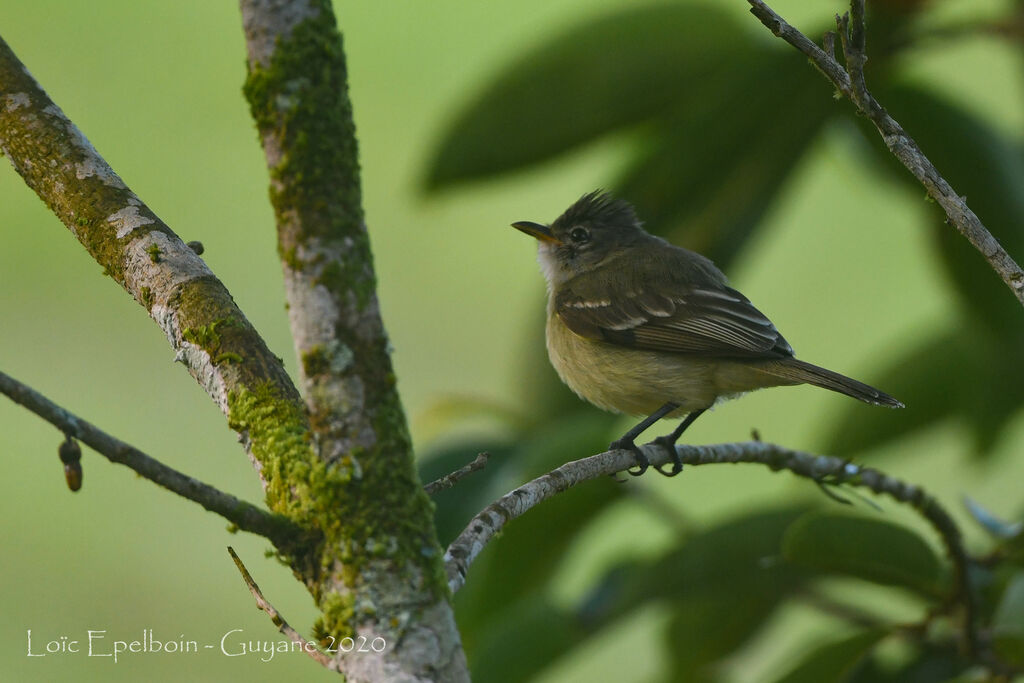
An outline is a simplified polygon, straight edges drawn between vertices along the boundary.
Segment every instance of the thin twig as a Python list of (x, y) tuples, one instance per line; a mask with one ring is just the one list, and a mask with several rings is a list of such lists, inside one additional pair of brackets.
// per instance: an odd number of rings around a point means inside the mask
[(58, 405), (30, 387), (0, 371), (0, 392), (53, 425), (66, 435), (78, 439), (111, 461), (127, 466), (143, 477), (226, 518), (240, 529), (268, 538), (279, 548), (293, 547), (308, 534), (286, 519), (270, 513), (167, 466), (136, 448), (110, 435)]
[(315, 661), (326, 668), (332, 668), (332, 659), (312, 642), (307, 640), (286, 622), (279, 612), (267, 601), (236, 552), (229, 546), (228, 551), (241, 574), (243, 579), (256, 601), (258, 607), (269, 615), (279, 631), (299, 646), (302, 651)]
[[(877, 128), (890, 152), (905, 166), (924, 187), (931, 198), (943, 208), (951, 224), (980, 252), (1019, 300), (1024, 305), (1024, 271), (1009, 255), (968, 206), (966, 202), (949, 184), (913, 140), (868, 91), (864, 80), (863, 67), (866, 60), (864, 30), (864, 0), (851, 0), (851, 14), (836, 18), (848, 73), (831, 55), (785, 21), (761, 0), (749, 0), (752, 13), (774, 34), (792, 45), (810, 58), (812, 62)], [(835, 49), (827, 43), (826, 48)]]
[[(890, 477), (872, 468), (864, 468), (836, 457), (816, 455), (762, 442), (742, 442), (702, 446), (676, 445), (676, 451), (684, 465), (694, 466), (727, 463), (757, 463), (776, 470), (786, 470), (821, 484), (859, 486), (911, 506), (928, 521), (941, 537), (955, 570), (956, 599), (964, 605), (964, 636), (968, 651), (973, 654), (978, 653), (978, 635), (976, 629), (976, 599), (968, 582), (968, 559), (958, 527), (941, 505), (921, 488)], [(464, 531), (451, 543), (444, 557), (450, 591), (454, 593), (464, 584), (469, 566), (490, 540), (510, 521), (536, 505), (581, 482), (614, 474), (635, 465), (635, 454), (625, 450), (612, 450), (568, 463), (512, 491), (487, 507), (472, 519)], [(659, 445), (647, 444), (641, 448), (652, 466), (669, 463), (668, 453)]]
[(461, 479), (476, 471), (483, 469), (486, 465), (490, 456), (490, 452), (482, 452), (470, 463), (424, 486), (425, 492), (429, 495), (433, 495), (438, 492), (452, 487)]

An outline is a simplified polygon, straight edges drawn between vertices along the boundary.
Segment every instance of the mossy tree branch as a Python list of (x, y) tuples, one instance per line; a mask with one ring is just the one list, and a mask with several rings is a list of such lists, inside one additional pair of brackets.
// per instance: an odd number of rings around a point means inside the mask
[[(104, 269), (141, 304), (164, 331), (178, 361), (182, 362), (224, 413), (250, 455), (266, 489), (268, 506), (301, 526), (319, 529), (317, 519), (302, 505), (306, 492), (323, 485), (310, 444), (308, 422), (300, 396), (281, 364), (236, 305), (227, 290), (194, 251), (187, 246), (122, 181), (77, 128), (50, 99), (4, 41), (0, 40), (0, 148), (23, 178)], [(314, 568), (297, 568), (312, 577)]]
[(165, 333), (178, 361), (182, 362), (226, 415), (230, 393), (268, 385), (285, 400), (298, 401), (298, 395), (279, 359), (272, 354), (233, 301), (226, 288), (199, 257), (128, 188), (72, 122), (56, 106), (5, 43), (0, 38), (0, 148), (27, 183), (115, 281), (143, 305)]
[(321, 628), (337, 638), (354, 631), (370, 639), (380, 637), (390, 645), (384, 652), (338, 652), (338, 666), (352, 680), (465, 680), (468, 675), (447, 591), (431, 505), (417, 478), (408, 429), (395, 384), (385, 331), (379, 314), (374, 271), (363, 215), (357, 149), (342, 41), (329, 3), (324, 0), (241, 0), (249, 69), (245, 90), (266, 156), (293, 337), (301, 367), (301, 378), (320, 463), (338, 481), (325, 500), (315, 502), (327, 520), (322, 576), (314, 593), (326, 613)]
[[(230, 294), (203, 261), (124, 184), (78, 129), (51, 100), (4, 41), (0, 40), (0, 148), (23, 178), (111, 277), (137, 300), (164, 331), (178, 361), (184, 364), (237, 430), (263, 481), (271, 509), (305, 526), (309, 524), (288, 501), (297, 484), (283, 481), (290, 469), (280, 465), (282, 444), (293, 446), (302, 443), (308, 427), (300, 397), (282, 365), (235, 304)], [(253, 431), (254, 416), (271, 412), (288, 416), (289, 422), (271, 430)], [(238, 405), (247, 408), (247, 414), (236, 414)], [(306, 461), (311, 459), (309, 447), (305, 447)], [(282, 433), (296, 438), (281, 440)], [(295, 457), (304, 458), (300, 447)]]

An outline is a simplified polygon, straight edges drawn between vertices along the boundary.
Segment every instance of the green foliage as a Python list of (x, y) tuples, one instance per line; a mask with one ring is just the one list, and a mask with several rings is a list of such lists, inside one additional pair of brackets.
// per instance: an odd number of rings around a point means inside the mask
[(989, 383), (982, 380), (986, 366), (985, 354), (975, 353), (970, 331), (943, 331), (929, 336), (903, 356), (888, 363), (877, 375), (884, 377), (886, 389), (902, 399), (907, 406), (897, 414), (893, 411), (857, 411), (847, 408), (831, 428), (826, 447), (829, 452), (840, 454), (861, 453), (880, 446), (890, 441), (936, 425), (945, 419), (973, 410), (973, 402)]
[(947, 642), (941, 646), (931, 645), (915, 648), (903, 661), (894, 665), (869, 657), (863, 658), (853, 671), (844, 679), (844, 683), (935, 683), (940, 681), (946, 683), (980, 683), (992, 679), (971, 666), (970, 662)]
[[(693, 90), (698, 97), (705, 84), (719, 79), (733, 50), (739, 56), (750, 39), (727, 14), (710, 6), (662, 4), (624, 10), (581, 25), (542, 46), (509, 67), (454, 120), (437, 149), (425, 182), (432, 188), (509, 171), (550, 158), (618, 128), (643, 122), (670, 106), (683, 93)], [(731, 53), (723, 53), (721, 45), (728, 45)]]
[(797, 54), (779, 49), (761, 49), (749, 60), (726, 61), (719, 76), (689, 88), (655, 121), (638, 154), (615, 185), (617, 192), (634, 202), (647, 227), (707, 256), (721, 265), (730, 262), (756, 230), (763, 214), (824, 125), (839, 111), (834, 101), (822, 95), (821, 78), (803, 66)]
[(522, 600), (514, 603), (503, 611), (503, 617), (483, 634), (471, 657), (471, 670), (475, 679), (495, 683), (514, 683), (527, 680), (581, 642), (586, 632), (574, 615), (554, 605), (549, 597), (535, 593)]
[(674, 605), (674, 612), (664, 637), (665, 649), (669, 656), (670, 675), (673, 680), (686, 681), (714, 681), (716, 665), (747, 644), (766, 624), (781, 602), (780, 597), (747, 585), (737, 585), (730, 591), (720, 587), (705, 594), (696, 594)]
[(635, 591), (648, 600), (666, 601), (675, 610), (665, 638), (673, 680), (702, 680), (712, 675), (714, 665), (741, 648), (766, 626), (777, 608), (790, 596), (806, 584), (808, 573), (779, 560), (779, 547), (786, 528), (802, 514), (804, 508), (790, 508), (773, 511), (761, 511), (732, 520), (685, 539), (635, 580)]
[(992, 621), (992, 636), (995, 642), (995, 651), (1012, 664), (1019, 667), (1024, 666), (1024, 570), (1017, 573), (1004, 593)]
[(848, 674), (871, 650), (876, 644), (890, 633), (887, 629), (874, 629), (859, 633), (844, 639), (827, 644), (811, 652), (793, 669), (781, 678), (777, 679), (776, 683), (841, 683), (848, 680)]
[(540, 47), (509, 68), (456, 117), (439, 144), (427, 174), (427, 187), (436, 190), (464, 180), (484, 178), (546, 160), (623, 128), (639, 132), (637, 154), (614, 185), (617, 193), (635, 203), (649, 230), (667, 235), (724, 265), (741, 249), (791, 172), (829, 118), (841, 111), (831, 99), (823, 96), (820, 76), (802, 66), (802, 59), (790, 50), (759, 40), (759, 35), (710, 4), (690, 3), (631, 8), (584, 24)]
[(1015, 574), (1004, 592), (993, 619), (993, 634), (995, 649), (1005, 660), (1017, 666), (1024, 666), (1024, 571)]
[(825, 572), (836, 572), (886, 585), (894, 585), (910, 588), (927, 596), (939, 596), (943, 594), (941, 565), (933, 550), (918, 535), (903, 527), (878, 519), (833, 513), (812, 513), (800, 519), (788, 529), (782, 547), (785, 558), (792, 563)]

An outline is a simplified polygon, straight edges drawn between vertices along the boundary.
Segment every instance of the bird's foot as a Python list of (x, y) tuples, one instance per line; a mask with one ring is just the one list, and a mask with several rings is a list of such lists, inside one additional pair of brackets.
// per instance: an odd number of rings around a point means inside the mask
[(650, 465), (649, 461), (632, 439), (623, 439), (612, 442), (609, 446), (610, 451), (618, 449), (631, 451), (634, 455), (636, 463), (636, 468), (631, 468), (626, 471), (628, 474), (635, 477), (644, 474)]
[(655, 439), (653, 442), (667, 451), (671, 460), (671, 469), (666, 470), (663, 465), (655, 465), (654, 469), (664, 476), (669, 477), (674, 477), (683, 471), (683, 464), (679, 455), (675, 447), (675, 440), (670, 436), (662, 436)]

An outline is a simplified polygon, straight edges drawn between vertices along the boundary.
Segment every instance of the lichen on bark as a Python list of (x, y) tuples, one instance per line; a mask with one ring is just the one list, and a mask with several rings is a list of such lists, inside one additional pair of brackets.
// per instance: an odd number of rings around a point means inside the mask
[[(417, 616), (449, 598), (433, 521), (433, 508), (417, 477), (407, 424), (395, 384), (387, 339), (379, 313), (371, 251), (363, 217), (357, 148), (342, 40), (328, 2), (311, 0), (300, 19), (292, 7), (290, 19), (270, 26), (259, 12), (272, 12), (269, 3), (242, 2), (250, 55), (245, 92), (265, 150), (292, 330), (299, 359), (313, 442), (302, 445), (317, 452), (318, 463), (297, 469), (287, 463), (292, 454), (265, 455), (264, 468), (292, 468), (283, 473), (297, 499), (305, 499), (292, 512), (316, 525), (325, 536), (319, 582), (310, 586), (322, 612), (316, 631), (338, 637), (366, 628), (388, 634), (389, 642), (399, 642), (406, 627), (395, 611), (412, 615), (407, 623), (417, 625)], [(266, 471), (268, 502), (285, 494), (273, 484), (279, 473)], [(236, 410), (253, 413), (253, 396), (231, 397)]]

